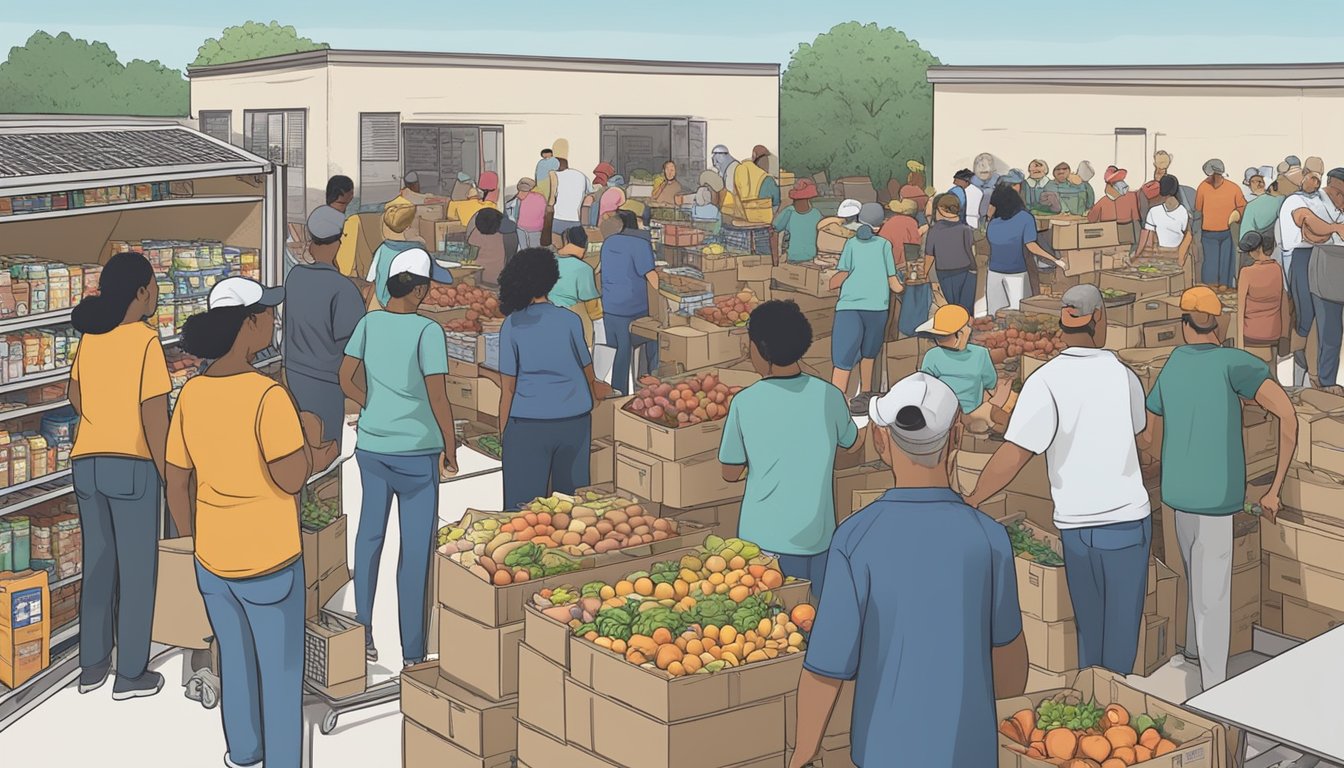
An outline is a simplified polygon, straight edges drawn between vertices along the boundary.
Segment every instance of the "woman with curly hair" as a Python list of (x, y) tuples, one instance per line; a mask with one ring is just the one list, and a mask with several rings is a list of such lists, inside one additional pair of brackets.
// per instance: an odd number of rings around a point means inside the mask
[(578, 316), (551, 303), (548, 296), (559, 280), (560, 272), (555, 255), (545, 248), (523, 250), (505, 266), (500, 276), (500, 309), (506, 317), (500, 335), (502, 459), (505, 509), (516, 509), (532, 499), (556, 492), (570, 493), (589, 484), (591, 429), (591, 413), (598, 398), (592, 361)]

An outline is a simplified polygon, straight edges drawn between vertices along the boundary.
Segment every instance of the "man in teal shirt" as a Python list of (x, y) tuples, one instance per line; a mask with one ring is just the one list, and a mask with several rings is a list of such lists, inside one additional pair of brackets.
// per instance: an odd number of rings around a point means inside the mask
[[(772, 226), (775, 232), (785, 232), (789, 236), (785, 250), (788, 262), (793, 263), (815, 261), (817, 254), (817, 228), (822, 218), (821, 212), (811, 206), (811, 201), (818, 193), (815, 184), (809, 179), (800, 179), (788, 193), (792, 202), (791, 206), (782, 210), (775, 216)], [(774, 238), (771, 245), (775, 247), (774, 259), (777, 264), (780, 256), (779, 238)]]
[(784, 575), (811, 581), (814, 595), (821, 595), (826, 565), (826, 556), (836, 525), (833, 497), (833, 477), (837, 448), (853, 454), (862, 447), (862, 439), (839, 390), (822, 380), (802, 373), (799, 361), (813, 342), (811, 326), (794, 301), (767, 301), (752, 311), (748, 327), (750, 361), (763, 379), (739, 392), (730, 403), (718, 456), (725, 480), (736, 483), (747, 477), (738, 535), (777, 556)]
[[(1273, 523), (1280, 505), (1279, 494), (1296, 446), (1297, 421), (1294, 407), (1263, 361), (1243, 350), (1223, 347), (1217, 335), (1218, 317), (1224, 310), (1216, 294), (1206, 285), (1185, 290), (1180, 300), (1184, 345), (1175, 348), (1155, 382), (1146, 402), (1147, 410), (1165, 421), (1161, 448), (1162, 502), (1174, 510), (1178, 546), (1186, 571), (1189, 593), (1185, 655), (1199, 660), (1203, 691), (1226, 681), (1231, 627), (1231, 568), (1233, 541), (1233, 517), (1245, 504), (1246, 466), (1242, 433), (1242, 400), (1253, 400), (1279, 420), (1278, 465), (1271, 486), (1259, 503), (1264, 517)], [(1140, 446), (1151, 446), (1156, 420), (1152, 418), (1140, 438)]]
[[(918, 328), (917, 333), (932, 337), (937, 346), (925, 353), (921, 366), (921, 372), (931, 375), (947, 384), (957, 395), (963, 414), (969, 415), (985, 407), (1002, 406), (1011, 390), (1006, 379), (1000, 384), (996, 370), (986, 347), (970, 344), (970, 316), (962, 306), (951, 304), (939, 308), (933, 317)], [(987, 393), (993, 392), (993, 397), (987, 399)]]
[(1266, 181), (1260, 170), (1256, 168), (1255, 175), (1249, 177), (1246, 181), (1254, 197), (1250, 197), (1240, 221), (1240, 231), (1243, 235), (1251, 231), (1272, 232), (1278, 221), (1280, 210), (1285, 198), (1276, 185), (1271, 189), (1266, 189)]
[(891, 242), (877, 235), (885, 217), (884, 207), (876, 203), (866, 203), (861, 206), (858, 218), (860, 225), (854, 237), (847, 239), (829, 288), (839, 291), (832, 336), (833, 384), (848, 396), (851, 372), (857, 365), (860, 369), (859, 392), (850, 403), (851, 414), (865, 415), (871, 394), (862, 392), (864, 385), (872, 382), (875, 361), (885, 340), (891, 294), (904, 292), (904, 286), (897, 274)]

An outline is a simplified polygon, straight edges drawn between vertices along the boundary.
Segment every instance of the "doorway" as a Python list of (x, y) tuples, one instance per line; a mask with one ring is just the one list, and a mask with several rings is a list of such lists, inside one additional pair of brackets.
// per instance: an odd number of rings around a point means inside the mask
[(655, 176), (661, 172), (663, 163), (670, 159), (677, 164), (678, 174), (683, 179), (696, 179), (706, 166), (707, 152), (707, 126), (705, 121), (682, 118), (646, 118), (602, 117), (600, 121), (600, 145), (601, 159), (612, 164), (618, 173), (630, 180), (638, 170)]
[[(422, 193), (432, 196), (446, 196), (450, 194), (458, 174), (465, 172), (475, 183), (485, 171), (502, 172), (504, 160), (503, 126), (414, 124), (402, 126), (404, 152), (403, 167), (405, 173), (415, 172), (419, 176)], [(502, 177), (501, 184), (507, 183)]]

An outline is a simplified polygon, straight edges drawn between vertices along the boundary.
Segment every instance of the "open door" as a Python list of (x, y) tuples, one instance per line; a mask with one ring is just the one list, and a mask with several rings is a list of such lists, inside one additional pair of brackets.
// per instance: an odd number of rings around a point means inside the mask
[(1115, 128), (1115, 149), (1114, 164), (1119, 168), (1125, 169), (1128, 173), (1127, 181), (1132, 189), (1137, 189), (1150, 174), (1151, 155), (1149, 149), (1148, 131), (1144, 128)]

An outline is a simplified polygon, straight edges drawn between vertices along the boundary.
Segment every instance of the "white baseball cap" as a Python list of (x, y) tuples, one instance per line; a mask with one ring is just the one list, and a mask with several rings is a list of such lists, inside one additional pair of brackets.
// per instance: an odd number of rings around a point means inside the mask
[(869, 401), (869, 417), (872, 422), (887, 429), (898, 446), (911, 455), (927, 455), (937, 453), (944, 447), (948, 435), (960, 410), (960, 403), (954, 391), (943, 381), (922, 372), (917, 372), (896, 382), (889, 391)]
[(429, 279), (433, 282), (444, 284), (451, 284), (453, 280), (451, 273), (439, 265), (425, 249), (416, 247), (399, 252), (393, 259), (389, 269), (389, 278), (405, 273)]
[(284, 301), (285, 296), (283, 287), (266, 287), (256, 281), (241, 277), (230, 277), (217, 282), (208, 295), (208, 309), (215, 309), (225, 307), (250, 307), (254, 306), (277, 307)]
[(851, 199), (845, 199), (840, 203), (837, 214), (840, 217), (846, 218), (856, 216), (860, 213), (862, 206), (857, 200)]

